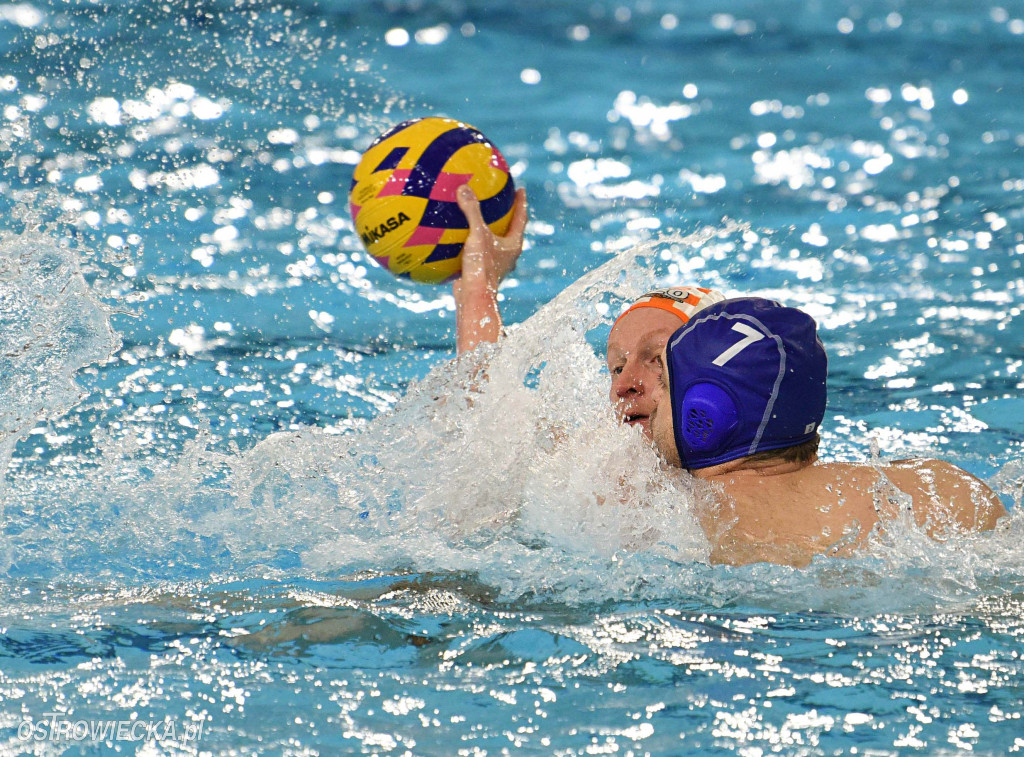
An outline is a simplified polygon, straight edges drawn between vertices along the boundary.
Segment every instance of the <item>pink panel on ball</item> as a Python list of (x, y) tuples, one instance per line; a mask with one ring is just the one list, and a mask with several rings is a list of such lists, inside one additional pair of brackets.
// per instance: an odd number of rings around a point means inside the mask
[(509, 173), (509, 167), (503, 155), (496, 149), (492, 149), (491, 165), (506, 173)]
[(377, 196), (381, 197), (401, 195), (405, 187), (407, 180), (411, 173), (411, 169), (400, 169), (393, 172), (386, 182)]
[(420, 226), (411, 235), (404, 246), (406, 247), (424, 245), (435, 245), (439, 243), (444, 232), (446, 230), (442, 228), (433, 228)]
[(468, 183), (473, 174), (460, 174), (443, 172), (438, 175), (430, 195), (431, 200), (450, 202), (456, 202), (456, 190), (461, 186)]

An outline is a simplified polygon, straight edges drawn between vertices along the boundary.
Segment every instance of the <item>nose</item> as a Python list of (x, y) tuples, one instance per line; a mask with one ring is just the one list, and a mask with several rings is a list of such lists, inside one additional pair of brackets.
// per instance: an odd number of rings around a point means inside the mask
[(614, 377), (612, 384), (613, 393), (616, 397), (621, 398), (644, 393), (644, 381), (637, 371), (631, 366), (627, 365), (622, 368), (621, 372)]

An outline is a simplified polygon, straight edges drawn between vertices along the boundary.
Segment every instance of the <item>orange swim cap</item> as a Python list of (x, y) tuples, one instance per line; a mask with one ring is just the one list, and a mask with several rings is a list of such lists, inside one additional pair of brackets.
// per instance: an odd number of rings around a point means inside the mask
[(616, 319), (615, 324), (629, 313), (639, 308), (650, 307), (661, 309), (670, 312), (681, 320), (682, 324), (686, 324), (695, 313), (708, 306), (726, 299), (724, 294), (719, 291), (695, 286), (679, 286), (651, 290), (640, 297)]

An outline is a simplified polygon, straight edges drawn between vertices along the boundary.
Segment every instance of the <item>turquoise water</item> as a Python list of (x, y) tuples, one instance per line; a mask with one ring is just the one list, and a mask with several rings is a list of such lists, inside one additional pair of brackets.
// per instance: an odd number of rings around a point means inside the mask
[[(0, 751), (6, 754), (744, 754), (1003, 754), (1024, 751), (1024, 559), (1019, 501), (1024, 480), (1024, 159), (1024, 5), (967, 3), (521, 2), (31, 2), (0, 5), (0, 459), (8, 471), (0, 486)], [(824, 456), (858, 461), (922, 454), (950, 459), (998, 487), (1012, 513), (997, 532), (936, 543), (898, 522), (857, 559), (817, 561), (808, 568), (709, 566), (685, 481), (664, 476), (652, 451), (609, 416), (602, 349), (612, 315), (649, 285), (683, 281), (779, 298), (814, 313), (832, 360)], [(360, 151), (384, 128), (416, 115), (451, 115), (475, 125), (499, 145), (532, 203), (527, 249), (503, 292), (509, 337), (491, 356), (484, 388), (454, 358), (454, 304), (447, 289), (401, 282), (372, 264), (352, 230), (345, 194)]]

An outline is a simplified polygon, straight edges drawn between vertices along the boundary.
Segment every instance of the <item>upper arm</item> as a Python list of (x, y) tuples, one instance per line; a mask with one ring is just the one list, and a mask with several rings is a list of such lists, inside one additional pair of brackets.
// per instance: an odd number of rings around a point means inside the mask
[(885, 469), (886, 475), (895, 486), (912, 497), (916, 522), (927, 529), (929, 535), (936, 536), (957, 531), (980, 531), (994, 528), (999, 518), (1007, 513), (999, 497), (981, 480), (953, 464), (939, 460), (916, 459), (896, 462)]

